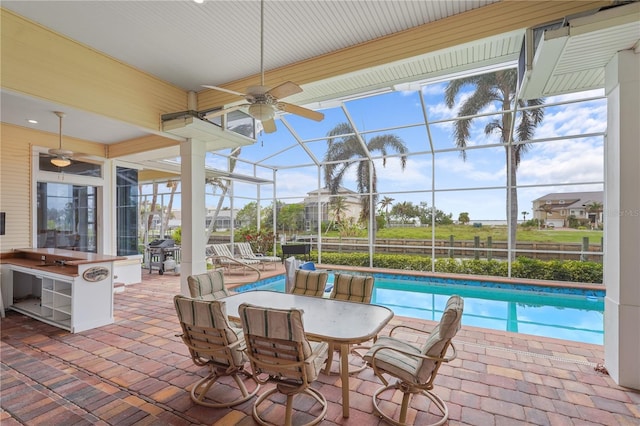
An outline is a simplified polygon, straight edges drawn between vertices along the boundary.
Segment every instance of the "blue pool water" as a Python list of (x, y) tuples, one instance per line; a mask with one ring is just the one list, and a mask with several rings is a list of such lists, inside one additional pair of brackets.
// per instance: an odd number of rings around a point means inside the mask
[[(416, 277), (382, 274), (375, 274), (375, 283), (371, 302), (392, 309), (396, 315), (431, 320), (439, 320), (448, 297), (453, 294), (459, 294), (465, 299), (465, 305), (462, 323), (466, 325), (543, 336), (588, 343), (603, 344), (603, 331), (604, 291), (587, 291), (554, 287), (518, 286), (507, 284), (468, 280), (458, 280), (427, 277)], [(234, 291), (267, 290), (283, 292), (285, 287), (284, 275), (237, 288)], [(327, 287), (332, 287), (333, 277), (331, 273)]]

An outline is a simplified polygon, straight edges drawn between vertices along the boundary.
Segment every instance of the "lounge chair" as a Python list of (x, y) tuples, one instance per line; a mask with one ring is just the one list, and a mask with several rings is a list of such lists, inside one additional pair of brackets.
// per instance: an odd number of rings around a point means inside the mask
[(229, 248), (226, 244), (211, 244), (210, 247), (214, 254), (214, 261), (228, 270), (234, 267), (242, 267), (244, 272), (245, 267), (250, 267), (256, 270), (261, 261), (258, 260), (244, 259), (234, 256)]
[(254, 253), (249, 242), (240, 242), (235, 244), (239, 251), (241, 259), (254, 260), (258, 260), (264, 269), (266, 263), (273, 263), (275, 269), (277, 265), (277, 262), (281, 262), (283, 260), (277, 256), (268, 256), (261, 253)]
[[(440, 321), (430, 333), (407, 326), (399, 325), (392, 328), (388, 336), (380, 337), (364, 357), (368, 364), (372, 366), (374, 373), (384, 385), (373, 393), (373, 404), (375, 412), (392, 424), (402, 426), (407, 425), (408, 406), (430, 413), (428, 414), (439, 418), (429, 426), (443, 425), (448, 419), (448, 409), (443, 399), (432, 392), (435, 378), (442, 363), (451, 361), (457, 356), (452, 340), (461, 326), (464, 302), (460, 296), (454, 295), (449, 298)], [(398, 420), (391, 415), (395, 410), (389, 393), (384, 399), (379, 396), (387, 390), (400, 391), (403, 395)], [(421, 346), (415, 344), (415, 337), (409, 341), (392, 336), (396, 330), (402, 330), (403, 333), (412, 332), (416, 335), (427, 334), (425, 343)], [(413, 395), (422, 395), (432, 402), (433, 407), (425, 406), (421, 408), (416, 401), (411, 402)], [(395, 377), (398, 381), (390, 384), (385, 375)], [(383, 411), (377, 402), (381, 400), (387, 412)], [(438, 414), (434, 414), (437, 409)]]

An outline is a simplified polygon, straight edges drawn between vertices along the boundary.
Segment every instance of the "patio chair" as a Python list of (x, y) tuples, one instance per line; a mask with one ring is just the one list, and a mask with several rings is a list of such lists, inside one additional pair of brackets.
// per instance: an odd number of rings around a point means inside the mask
[[(333, 287), (329, 297), (332, 299), (342, 300), (360, 303), (370, 303), (372, 295), (374, 283), (373, 276), (358, 275), (341, 273), (335, 273)], [(334, 345), (330, 343), (327, 361), (325, 366), (324, 373), (328, 375), (333, 374), (338, 374), (340, 373), (331, 371), (333, 359), (333, 354), (335, 349)], [(362, 365), (353, 370), (349, 370), (349, 374), (353, 374), (358, 373), (366, 368), (367, 364), (362, 361)], [(350, 353), (360, 358), (363, 356), (350, 348)]]
[(296, 269), (295, 272), (295, 278), (293, 287), (291, 293), (309, 296), (323, 297), (328, 277), (328, 273), (323, 271), (315, 271)]
[[(211, 301), (220, 299), (230, 295), (230, 293), (224, 283), (224, 275), (222, 269), (214, 269), (202, 274), (192, 275), (188, 276), (187, 279), (190, 295), (194, 299)], [(241, 329), (241, 325), (239, 321), (229, 320), (229, 323), (236, 328)]]
[(268, 256), (261, 253), (254, 253), (250, 243), (246, 242), (240, 242), (235, 244), (242, 259), (254, 260), (258, 260), (264, 269), (267, 263), (272, 263), (274, 266), (274, 270), (277, 266), (277, 262), (281, 262), (283, 260), (277, 256)]
[(247, 267), (251, 267), (256, 268), (254, 267), (260, 264), (260, 260), (245, 259), (239, 258), (234, 255), (226, 244), (211, 244), (209, 246), (214, 253), (215, 260), (221, 265), (228, 270), (234, 267), (240, 267), (244, 269)]
[[(195, 403), (209, 407), (219, 408), (235, 406), (248, 400), (258, 392), (260, 385), (250, 373), (246, 372), (244, 368), (247, 358), (243, 351), (244, 347), (244, 338), (241, 329), (231, 327), (228, 321), (224, 301), (209, 301), (192, 299), (176, 294), (174, 301), (176, 311), (182, 330), (181, 338), (189, 350), (193, 363), (198, 366), (209, 366), (209, 374), (197, 382), (191, 389), (190, 396)], [(237, 391), (230, 391), (230, 386), (222, 386), (214, 399), (212, 387), (221, 376), (231, 376), (237, 385), (240, 393), (237, 397)], [(249, 391), (239, 374), (245, 375), (255, 382), (253, 391)], [(229, 394), (236, 397), (229, 398)]]
[(277, 421), (277, 425), (292, 425), (294, 396), (306, 395), (312, 397), (312, 405), (301, 403), (296, 411), (296, 417), (312, 416), (311, 412), (316, 401), (320, 404), (321, 412), (304, 425), (314, 425), (323, 420), (327, 411), (327, 402), (325, 397), (318, 391), (310, 386), (317, 377), (322, 365), (326, 360), (328, 344), (321, 342), (311, 342), (306, 339), (303, 323), (303, 312), (299, 309), (273, 309), (243, 303), (239, 307), (239, 314), (242, 322), (248, 356), (254, 376), (259, 383), (275, 382), (276, 386), (259, 396), (253, 405), (253, 417), (260, 425), (275, 425), (264, 419), (259, 411), (260, 405), (275, 393), (280, 393), (286, 396), (285, 419)]
[[(379, 337), (376, 342), (364, 357), (367, 362), (373, 369), (374, 374), (381, 380), (384, 385), (373, 393), (373, 404), (375, 412), (387, 421), (394, 425), (405, 426), (409, 404), (414, 395), (423, 395), (431, 401), (439, 413), (438, 420), (429, 426), (443, 425), (448, 419), (448, 409), (444, 401), (432, 391), (438, 371), (442, 363), (451, 361), (457, 356), (452, 340), (460, 328), (464, 302), (460, 296), (454, 295), (449, 298), (440, 321), (428, 335), (425, 344), (420, 347), (413, 343), (393, 336), (394, 331), (403, 329), (411, 331), (416, 334), (426, 333), (422, 330), (402, 325), (395, 326), (386, 337)], [(403, 395), (400, 412), (398, 420), (383, 411), (378, 404), (379, 399), (384, 401), (386, 407), (390, 408), (389, 404), (390, 398), (381, 399), (380, 395), (387, 390), (399, 390)], [(398, 379), (394, 384), (388, 382), (384, 375), (389, 375)], [(428, 411), (430, 407), (426, 406), (424, 412)]]
[(227, 296), (230, 294), (224, 283), (224, 275), (221, 269), (213, 269), (205, 273), (187, 276), (188, 287), (192, 298), (202, 300), (216, 300)]

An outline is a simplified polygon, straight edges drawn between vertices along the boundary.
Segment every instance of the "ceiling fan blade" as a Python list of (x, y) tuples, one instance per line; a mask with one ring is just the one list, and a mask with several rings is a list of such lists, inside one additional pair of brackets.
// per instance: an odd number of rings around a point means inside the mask
[(243, 97), (247, 96), (246, 95), (242, 93), (228, 89), (216, 86), (204, 85), (201, 86), (203, 87), (224, 92), (235, 95)]
[(275, 87), (267, 92), (268, 94), (277, 99), (285, 98), (294, 94), (302, 92), (302, 90), (297, 84), (290, 81), (287, 81)]
[(71, 158), (74, 154), (74, 152), (69, 150), (59, 149), (50, 149), (49, 148), (48, 153), (53, 156), (63, 158)]
[(276, 131), (276, 127), (274, 119), (271, 119), (267, 120), (261, 121), (261, 124), (265, 133), (272, 133)]
[(250, 104), (240, 104), (242, 105), (237, 105), (210, 112), (205, 114), (204, 118), (208, 120), (209, 119), (221, 116), (230, 112), (238, 110), (245, 107), (249, 105)]
[(277, 105), (280, 110), (291, 113), (313, 120), (318, 121), (322, 121), (324, 118), (324, 114), (319, 112), (315, 111), (302, 107), (292, 104), (284, 102), (279, 102)]

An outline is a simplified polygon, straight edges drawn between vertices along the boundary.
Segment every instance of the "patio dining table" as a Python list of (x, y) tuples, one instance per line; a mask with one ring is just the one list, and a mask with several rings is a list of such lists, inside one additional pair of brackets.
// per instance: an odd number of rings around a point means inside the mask
[(349, 346), (367, 341), (375, 337), (392, 318), (394, 314), (390, 309), (379, 305), (359, 303), (278, 292), (258, 290), (238, 293), (225, 297), (227, 315), (232, 319), (239, 320), (238, 309), (240, 304), (247, 303), (264, 307), (283, 309), (298, 308), (304, 311), (303, 317), (305, 332), (309, 340), (323, 341), (328, 342), (340, 347), (340, 368), (342, 395), (343, 417), (349, 417), (349, 379), (348, 362)]

